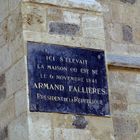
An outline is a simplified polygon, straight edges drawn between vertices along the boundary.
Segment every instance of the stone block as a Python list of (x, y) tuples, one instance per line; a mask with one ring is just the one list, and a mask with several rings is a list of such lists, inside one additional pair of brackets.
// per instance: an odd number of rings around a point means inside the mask
[(82, 20), (82, 27), (83, 37), (88, 38), (95, 38), (103, 40), (105, 40), (104, 26), (103, 17), (101, 16), (96, 16), (92, 15), (94, 16), (87, 15), (83, 15)]
[(122, 23), (123, 21), (125, 10), (125, 9), (124, 5), (117, 3), (111, 3), (110, 8), (112, 10), (108, 11), (111, 12), (111, 17), (110, 22), (111, 20), (115, 23), (116, 21), (118, 23)]
[(17, 34), (14, 40), (9, 43), (9, 48), (11, 56), (11, 59), (13, 64), (23, 57), (24, 53), (23, 35), (20, 33), (21, 34)]
[(51, 21), (63, 21), (63, 12), (61, 8), (52, 7), (48, 7), (47, 10), (47, 17), (46, 17), (48, 22)]
[(114, 132), (116, 137), (116, 138), (120, 138), (121, 139), (125, 138), (125, 140), (127, 140), (126, 137), (127, 136), (129, 136), (131, 139), (133, 135), (137, 133), (138, 129), (138, 123), (135, 117), (125, 115), (123, 116), (117, 116), (113, 117)]
[(41, 113), (37, 112), (38, 113), (33, 112), (35, 113), (30, 113), (29, 116), (29, 138), (32, 140), (52, 140), (53, 136), (52, 134), (53, 134), (51, 118), (51, 115), (45, 113)]
[(129, 104), (128, 108), (128, 112), (131, 113), (136, 114), (140, 114), (140, 104)]
[(128, 92), (128, 84), (124, 83), (123, 81), (119, 80), (118, 74), (120, 73), (116, 70), (112, 71), (114, 70), (110, 70), (109, 73), (109, 77), (108, 75), (109, 79), (109, 87), (111, 91), (111, 92), (115, 92), (124, 94)]
[(135, 44), (140, 44), (140, 28), (139, 27), (135, 27), (134, 31), (133, 32), (134, 36), (134, 40)]
[(19, 117), (10, 123), (9, 127), (8, 128), (8, 132), (9, 132), (8, 134), (9, 140), (30, 140), (29, 137), (29, 132), (28, 123), (28, 119), (26, 114), (23, 114), (23, 115)]
[(55, 22), (50, 22), (49, 25), (49, 33), (53, 34), (66, 35), (74, 36), (78, 34), (80, 29), (80, 27), (78, 25), (74, 24), (65, 23)]
[(98, 139), (100, 140), (104, 139), (105, 140), (113, 140), (114, 138), (113, 122), (111, 117), (107, 118), (108, 117), (99, 117), (93, 116), (90, 116), (86, 117), (86, 120), (88, 121), (88, 125), (87, 129), (90, 130), (92, 137), (90, 138), (94, 138), (93, 137), (98, 140)]
[(72, 124), (73, 122), (73, 115), (71, 114), (64, 114), (66, 115), (62, 114), (54, 113), (53, 112), (52, 117), (53, 121), (52, 119), (54, 125), (52, 126), (55, 128), (74, 128)]
[(64, 11), (63, 14), (64, 22), (67, 23), (75, 24), (80, 25), (81, 21), (81, 15), (78, 13), (76, 13), (68, 11)]
[(55, 44), (62, 45), (72, 46), (77, 47), (89, 48), (96, 49), (103, 49), (104, 51), (105, 47), (105, 40), (90, 38), (77, 37), (69, 36), (56, 35), (52, 34), (51, 35), (46, 33), (42, 33), (29, 31), (24, 31), (24, 39), (29, 41), (42, 42), (47, 43), (54, 44), (55, 41)]
[(126, 95), (128, 94), (117, 93), (119, 92), (115, 91), (117, 92), (113, 91), (112, 90), (111, 94), (110, 98), (111, 96), (110, 101), (111, 105), (112, 113), (116, 113), (117, 111), (122, 112), (127, 111), (128, 105), (127, 96)]
[(99, 2), (95, 0), (87, 0), (89, 1), (85, 0), (76, 0), (78, 1), (72, 0), (62, 0), (60, 3), (60, 0), (22, 0), (25, 2), (30, 2), (28, 1), (33, 2), (44, 4), (47, 4), (64, 7), (83, 9), (93, 11), (99, 12), (99, 13), (103, 11), (104, 10)]
[(122, 55), (127, 55), (128, 53), (128, 44), (123, 43), (125, 44), (121, 43), (117, 43), (112, 41), (111, 42), (110, 48), (108, 48), (108, 53), (113, 54), (117, 55), (115, 54)]
[(136, 56), (140, 56), (140, 49), (139, 45), (133, 44), (129, 44), (128, 47), (128, 53), (131, 55)]
[(112, 41), (119, 43), (121, 43), (123, 38), (122, 29), (121, 24), (117, 23), (109, 23), (107, 26), (107, 30), (106, 28), (108, 36)]
[(121, 71), (123, 72), (119, 72), (118, 77), (120, 80), (121, 81), (127, 83), (133, 83), (131, 84), (136, 83), (137, 79), (136, 81), (137, 77), (138, 74), (137, 73), (129, 72), (125, 72)]
[(25, 59), (23, 58), (21, 59), (6, 72), (6, 82), (7, 96), (9, 96), (13, 94), (17, 91), (19, 90), (24, 86), (25, 86), (26, 77), (25, 70)]
[(0, 140), (6, 140), (4, 139), (8, 138), (8, 127), (6, 125), (4, 128), (0, 128)]
[(7, 126), (10, 122), (14, 120), (15, 116), (15, 102), (14, 97), (9, 97), (11, 98), (6, 98), (0, 105), (0, 113), (1, 111), (0, 116), (0, 128), (3, 128)]
[(24, 88), (22, 89), (21, 89), (15, 93), (15, 109), (16, 113), (15, 111), (17, 117), (21, 115), (23, 113), (27, 112), (28, 109), (27, 104), (28, 106), (27, 101), (28, 100), (27, 97), (26, 89)]
[(54, 140), (59, 140), (57, 139), (62, 140), (92, 140), (90, 139), (95, 140), (95, 138), (91, 136), (91, 134), (89, 130), (85, 130), (71, 129), (65, 129), (55, 128), (54, 131)]
[(9, 10), (12, 11), (16, 9), (19, 5), (22, 0), (9, 0)]
[(127, 95), (128, 103), (131, 104), (139, 104), (140, 100), (140, 92), (139, 94), (140, 89), (139, 86), (133, 84), (129, 86), (128, 94)]
[(10, 50), (9, 50), (8, 46), (3, 46), (0, 50), (0, 73), (4, 72), (7, 68), (9, 68), (12, 63), (11, 58)]
[(18, 34), (22, 32), (22, 20), (21, 7), (20, 6), (18, 7), (12, 12), (11, 13), (11, 14), (8, 18), (8, 39), (9, 41), (13, 41), (16, 37)]
[(122, 29), (123, 33), (123, 40), (129, 42), (133, 42), (133, 32), (132, 27), (131, 27), (128, 25), (123, 25)]
[(8, 2), (10, 1), (6, 0), (1, 0), (0, 3), (0, 16), (1, 14), (0, 18), (0, 22), (2, 22), (4, 18), (8, 16), (9, 12), (9, 6), (8, 8), (9, 4), (8, 6), (9, 3)]
[(30, 4), (22, 4), (22, 10), (23, 16), (22, 14), (23, 22), (23, 29), (26, 30), (36, 31), (45, 32), (46, 30), (46, 8), (43, 7), (38, 5)]

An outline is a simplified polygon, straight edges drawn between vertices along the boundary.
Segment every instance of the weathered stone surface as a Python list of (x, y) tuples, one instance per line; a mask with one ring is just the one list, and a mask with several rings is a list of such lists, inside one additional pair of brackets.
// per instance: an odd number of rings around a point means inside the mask
[(123, 40), (125, 41), (132, 42), (133, 40), (133, 38), (132, 27), (131, 27), (128, 25), (123, 25), (122, 29), (123, 33)]
[(0, 128), (0, 140), (5, 140), (8, 136), (8, 127), (7, 126), (3, 128)]
[(16, 37), (18, 34), (22, 32), (22, 18), (21, 11), (21, 7), (17, 7), (12, 13), (11, 16), (8, 17), (8, 26), (7, 24), (8, 28), (7, 26), (8, 30), (8, 41), (13, 41)]
[(52, 124), (53, 122), (51, 120), (51, 116), (49, 114), (41, 113), (30, 113), (29, 120), (29, 138), (32, 140), (47, 140), (45, 139), (50, 140), (52, 140), (53, 136), (51, 135), (53, 134), (52, 131)]
[(7, 18), (3, 20), (0, 24), (0, 48), (1, 48), (5, 45), (6, 45), (7, 42), (8, 44), (8, 19)]
[(18, 61), (15, 65), (12, 65), (14, 66), (10, 68), (6, 73), (6, 84), (7, 92), (7, 96), (9, 96), (13, 94), (24, 86), (25, 86), (26, 77), (25, 72), (25, 60), (23, 57), (22, 59)]
[(133, 4), (137, 1), (135, 0), (120, 0), (125, 3), (127, 2)]
[(80, 27), (78, 25), (74, 24), (64, 23), (54, 22), (50, 22), (49, 25), (49, 33), (57, 34), (62, 35), (69, 35), (73, 36), (78, 34), (80, 29)]
[(129, 44), (128, 47), (128, 51), (129, 55), (136, 56), (140, 56), (140, 48), (138, 44)]
[(67, 23), (67, 22), (73, 24), (80, 25), (81, 21), (81, 15), (78, 13), (71, 12), (67, 11), (64, 11), (63, 14), (64, 22)]
[(9, 46), (3, 46), (0, 50), (0, 73), (4, 72), (9, 66), (10, 68), (11, 63), (12, 64), (11, 60), (11, 56), (10, 51), (8, 47)]
[(40, 5), (24, 4), (22, 5), (23, 21), (23, 29), (28, 30), (39, 31), (41, 32), (46, 31), (46, 8), (40, 6)]
[(103, 40), (105, 40), (104, 25), (102, 16), (93, 16), (84, 14), (82, 17), (82, 27), (83, 37), (88, 38), (95, 38)]
[(14, 97), (9, 97), (11, 98), (6, 98), (0, 105), (0, 128), (2, 128), (6, 127), (9, 123), (13, 121), (15, 117), (15, 102)]
[(27, 112), (28, 109), (27, 104), (27, 99), (26, 88), (22, 88), (24, 89), (20, 89), (17, 93), (16, 91), (15, 98), (15, 111), (17, 118), (19, 116), (23, 113)]
[[(140, 28), (139, 27), (135, 27), (134, 32), (134, 42), (139, 45), (140, 43)], [(137, 51), (139, 51), (138, 48)]]
[[(128, 55), (129, 53), (128, 48), (129, 48), (128, 44), (121, 43), (111, 42), (109, 47), (107, 48), (108, 54), (111, 53), (109, 54), (121, 55)], [(113, 55), (113, 56), (114, 56), (115, 55)]]
[(9, 0), (9, 9), (10, 11), (14, 10), (19, 6), (21, 5), (19, 5), (22, 0)]
[(122, 139), (126, 137), (126, 135), (130, 137), (131, 138), (133, 134), (136, 134), (138, 130), (138, 124), (136, 120), (135, 119), (128, 116), (124, 116), (120, 117), (113, 117), (114, 128), (116, 139), (117, 137), (121, 139)]
[(72, 125), (76, 127), (74, 128), (85, 129), (88, 123), (84, 116), (75, 116), (75, 118)]
[(6, 95), (6, 88), (0, 88), (0, 103), (5, 99)]
[(110, 103), (111, 103), (112, 112), (118, 111), (122, 112), (127, 110), (127, 106), (128, 106), (126, 95), (121, 93), (122, 94), (115, 92), (112, 91), (111, 95), (111, 99)]
[(0, 88), (5, 82), (5, 74), (1, 74), (3, 75), (0, 75)]
[(29, 132), (28, 121), (27, 114), (24, 114), (22, 115), (14, 120), (14, 121), (11, 122), (8, 128), (8, 135), (9, 139), (7, 140), (30, 140), (29, 137)]
[(71, 46), (76, 47), (92, 48), (93, 49), (100, 49), (104, 50), (105, 48), (105, 40), (103, 40), (91, 38), (76, 37), (68, 36), (69, 35), (65, 36), (52, 34), (51, 35), (46, 33), (40, 33), (36, 32), (24, 31), (24, 39), (29, 41), (42, 42), (47, 43), (54, 44), (54, 42), (59, 45), (67, 45), (71, 44)]
[[(98, 140), (138, 140), (140, 137), (139, 127), (140, 117), (135, 118), (134, 116), (140, 113), (140, 107), (139, 103), (140, 99), (139, 94), (140, 78), (139, 73), (140, 37), (140, 30), (139, 25), (140, 21), (139, 14), (140, 4), (139, 0), (124, 0), (129, 4), (123, 4), (122, 2), (113, 0), (112, 1), (102, 0), (104, 2), (110, 7), (111, 6), (110, 10), (106, 16), (105, 30), (107, 30), (106, 41), (107, 39), (107, 52), (111, 53), (108, 64), (118, 66), (109, 70), (109, 74), (108, 76), (110, 80), (109, 85), (111, 92), (111, 96), (110, 101), (114, 120), (114, 129), (112, 123), (112, 118), (99, 118), (92, 116), (85, 116), (85, 120), (83, 118), (79, 119), (74, 119), (72, 115), (58, 114), (54, 113), (50, 114), (38, 113), (29, 113), (28, 116), (15, 120), (15, 117), (20, 117), (23, 113), (27, 111), (27, 101), (26, 97), (28, 92), (21, 87), (25, 85), (25, 72), (21, 71), (25, 68), (26, 63), (21, 63), (17, 66), (19, 60), (23, 57), (24, 53), (23, 40), (21, 40), (23, 30), (25, 45), (27, 40), (34, 41), (67, 45), (86, 48), (105, 49), (104, 22), (98, 8), (98, 12), (92, 12), (97, 1), (75, 0), (22, 0), (28, 2), (27, 4), (23, 3), (23, 29), (20, 30), (22, 27), (20, 23), (15, 23), (20, 20), (18, 12), (12, 15), (6, 16), (10, 9), (14, 9), (19, 4), (19, 0), (9, 0), (9, 10), (8, 10), (1, 14), (1, 18), (6, 17), (0, 26), (0, 74), (5, 73), (6, 70), (6, 89), (4, 80), (0, 81), (1, 88), (0, 101), (0, 126), (2, 126), (2, 133), (9, 123), (10, 124), (9, 131), (10, 140), (23, 140), (21, 139), (30, 140), (28, 139), (43, 140)], [(47, 33), (48, 23), (51, 22), (60, 22), (66, 24), (77, 24), (80, 28), (80, 33), (76, 34), (77, 36), (61, 34), (56, 33), (52, 34)], [(122, 25), (130, 25), (134, 31), (125, 33), (127, 41), (123, 41)], [(81, 127), (81, 121), (88, 121), (88, 125), (83, 125), (84, 130), (75, 129), (76, 126)], [(5, 9), (6, 1), (1, 0), (1, 10)], [(8, 98), (5, 98), (6, 90), (8, 90)], [(127, 34), (133, 32), (131, 41), (131, 36)], [(115, 137), (114, 139), (113, 132), (115, 127)], [(9, 98), (13, 93), (15, 97)], [(89, 9), (87, 11), (79, 8)], [(124, 114), (132, 115), (131, 117)], [(135, 2), (137, 4), (130, 5)], [(58, 7), (52, 5), (60, 5)], [(137, 68), (137, 70), (129, 68)], [(46, 5), (47, 2), (50, 5)], [(73, 127), (72, 123), (75, 124)]]
[(46, 16), (47, 20), (48, 22), (49, 20), (52, 21), (59, 21), (63, 20), (63, 12), (61, 8), (48, 7), (47, 10), (47, 18)]
[(62, 2), (59, 1), (61, 0), (24, 0), (22, 1), (29, 2), (27, 1), (40, 3), (47, 4), (55, 5), (65, 7), (69, 8), (67, 7), (74, 8), (78, 8), (88, 10), (99, 12), (102, 12), (104, 10), (99, 2), (95, 0), (87, 0), (89, 1), (85, 0), (75, 0), (77, 1), (73, 0), (62, 0)]
[(123, 38), (122, 29), (121, 25), (117, 23), (111, 23), (107, 24), (107, 29), (108, 37), (113, 41), (118, 43), (119, 41), (121, 43)]
[(54, 131), (54, 140), (59, 140), (57, 139), (62, 140), (92, 140), (90, 139), (95, 140), (96, 140), (93, 135), (92, 137), (91, 134), (89, 130), (85, 130), (73, 129), (65, 129), (55, 128)]
[(113, 125), (112, 118), (98, 117), (88, 116), (90, 117), (86, 117), (86, 118), (88, 122), (88, 124), (87, 129), (91, 131), (92, 138), (95, 138), (95, 140), (98, 139), (96, 140), (100, 139), (99, 140), (105, 139), (103, 140), (114, 140), (114, 134)]
[(0, 3), (0, 16), (1, 14), (0, 18), (0, 22), (2, 22), (4, 18), (8, 16), (9, 12), (9, 11), (8, 7), (9, 9), (8, 4), (9, 1), (7, 0), (1, 0)]
[(12, 40), (9, 44), (9, 50), (11, 55), (11, 59), (13, 64), (19, 60), (24, 56), (24, 46), (23, 37), (22, 33), (18, 33), (20, 34), (17, 34), (13, 41)]
[(55, 115), (53, 114), (51, 115), (53, 124), (54, 129), (55, 128), (69, 128), (70, 129), (71, 128), (72, 130), (73, 126), (72, 127), (73, 119), (73, 115), (71, 114), (67, 114), (67, 115), (55, 113)]

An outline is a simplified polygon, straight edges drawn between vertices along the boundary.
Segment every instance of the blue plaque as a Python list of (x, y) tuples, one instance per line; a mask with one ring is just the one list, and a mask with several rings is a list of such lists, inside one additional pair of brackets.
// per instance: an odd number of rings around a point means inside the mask
[(31, 42), (28, 42), (27, 49), (28, 76), (29, 93), (30, 107), (30, 112), (51, 112), (66, 113), (81, 114), (90, 115), (105, 116), (110, 114), (109, 107), (109, 100), (107, 80), (105, 58), (104, 50), (86, 49), (75, 47), (71, 47), (59, 45), (47, 44)]

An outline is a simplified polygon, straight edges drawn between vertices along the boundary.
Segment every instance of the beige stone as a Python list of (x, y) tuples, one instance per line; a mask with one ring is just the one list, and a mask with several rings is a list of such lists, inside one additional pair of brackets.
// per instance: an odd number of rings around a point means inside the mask
[(129, 48), (128, 44), (123, 44), (122, 42), (122, 44), (114, 42), (111, 42), (110, 49), (108, 49), (108, 53), (118, 55), (128, 55), (128, 48)]
[(111, 23), (107, 25), (107, 31), (109, 36), (107, 37), (110, 37), (112, 41), (114, 41), (120, 43), (122, 42), (122, 37), (123, 39), (122, 34), (122, 28), (121, 24), (116, 23), (112, 24), (114, 23)]
[(46, 18), (47, 22), (52, 21), (63, 21), (63, 12), (61, 8), (51, 7), (47, 7), (47, 14)]
[(13, 64), (23, 57), (24, 55), (24, 46), (23, 42), (24, 44), (23, 40), (23, 36), (20, 32), (20, 34), (17, 34), (14, 40), (9, 43), (9, 49), (11, 56), (11, 60)]
[(23, 58), (20, 60), (12, 67), (6, 72), (6, 83), (7, 93), (7, 97), (13, 94), (24, 86), (25, 86), (26, 77), (25, 72), (25, 58)]
[(28, 121), (27, 114), (23, 114), (23, 115), (16, 119), (11, 123), (10, 124), (8, 129), (9, 135), (8, 133), (9, 139), (10, 140), (29, 140), (29, 134), (28, 125)]
[(9, 68), (12, 63), (11, 58), (10, 50), (9, 50), (8, 46), (3, 46), (0, 50), (0, 73), (1, 73), (7, 69), (8, 68)]
[(74, 139), (79, 140), (97, 140), (92, 136), (91, 135), (91, 134), (89, 130), (80, 130), (76, 129), (78, 130), (70, 129), (64, 129), (56, 128), (54, 131), (54, 140), (59, 140), (57, 139), (64, 140), (76, 140)]
[(15, 112), (17, 117), (26, 112), (27, 112), (28, 108), (29, 110), (27, 101), (28, 99), (27, 100), (26, 88), (22, 88), (24, 89), (21, 89), (15, 93)]
[(46, 10), (45, 8), (38, 5), (28, 4), (22, 4), (23, 21), (23, 29), (26, 30), (41, 31), (39, 32), (43, 31), (42, 32), (44, 31), (45, 33), (46, 29)]
[(8, 41), (8, 19), (7, 18), (1, 22), (0, 25), (0, 48), (2, 48), (5, 44), (6, 46), (6, 44)]
[(0, 16), (1, 14), (0, 18), (0, 22), (2, 22), (4, 18), (8, 16), (9, 12), (8, 0), (1, 0), (0, 3)]
[(5, 99), (0, 105), (0, 113), (1, 111), (0, 116), (0, 128), (2, 128), (6, 126), (11, 122), (14, 120), (15, 116), (15, 101), (13, 95), (12, 97)]
[(98, 16), (90, 16), (84, 15), (82, 18), (82, 22), (83, 36), (86, 38), (95, 38), (103, 40), (105, 40), (105, 35), (104, 31), (103, 18)]
[(75, 13), (67, 11), (64, 11), (63, 14), (64, 22), (69, 23), (80, 25), (81, 21), (81, 15), (79, 13)]
[(24, 32), (24, 39), (29, 41), (42, 42), (47, 43), (54, 44), (55, 41), (55, 44), (64, 45), (65, 45), (69, 46), (69, 44), (71, 44), (70, 46), (76, 47), (92, 48), (93, 49), (103, 49), (104, 51), (105, 47), (105, 41), (103, 40), (91, 38), (74, 37), (68, 36), (54, 35), (50, 35), (46, 33), (35, 32), (25, 31)]
[(104, 10), (99, 2), (91, 0), (85, 1), (87, 0), (76, 0), (78, 1), (72, 0), (60, 0), (62, 1), (58, 0), (23, 0), (24, 2), (28, 2), (28, 1), (40, 3), (47, 4), (55, 5), (60, 6), (73, 8), (77, 8), (89, 10), (93, 11), (102, 12)]
[(22, 28), (22, 18), (21, 11), (21, 7), (17, 7), (12, 13), (11, 11), (11, 16), (8, 17), (8, 26), (7, 24), (8, 28), (8, 39), (9, 41), (13, 41), (20, 32), (21, 34)]
[(45, 139), (49, 140), (52, 140), (53, 136), (51, 135), (53, 134), (51, 117), (49, 114), (43, 113), (39, 113), (39, 112), (37, 113), (30, 113), (28, 117), (29, 117), (29, 138), (30, 140), (34, 139), (35, 140), (47, 140)]
[(9, 10), (12, 11), (16, 9), (19, 5), (22, 0), (9, 0)]

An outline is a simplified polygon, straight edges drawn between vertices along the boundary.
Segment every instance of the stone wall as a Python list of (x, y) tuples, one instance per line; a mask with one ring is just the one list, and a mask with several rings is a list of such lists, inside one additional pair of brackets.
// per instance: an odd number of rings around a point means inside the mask
[(110, 55), (113, 59), (112, 63), (110, 63), (109, 68), (109, 79), (110, 95), (110, 99), (112, 114), (114, 131), (114, 135), (116, 140), (136, 140), (140, 139), (140, 122), (139, 120), (140, 116), (140, 112), (139, 108), (140, 104), (139, 102), (140, 90), (140, 65), (137, 65), (137, 62), (140, 61), (140, 45), (139, 40), (140, 32), (140, 17), (139, 19), (140, 1), (138, 0), (105, 0), (102, 4), (110, 10), (104, 13), (104, 21), (106, 37), (106, 45), (107, 55)]
[[(27, 110), (28, 109), (24, 106), (27, 106), (26, 99), (26, 88), (25, 69), (24, 46), (23, 42), (22, 23), (21, 2), (17, 0), (13, 1), (14, 0), (1, 0), (0, 3), (0, 140), (7, 140), (12, 139), (13, 135), (17, 135), (16, 134), (12, 132), (14, 131), (12, 126), (12, 129), (11, 126), (16, 122), (18, 122), (16, 128), (18, 132), (20, 127), (21, 123), (23, 128), (25, 124), (24, 122), (23, 124), (24, 119), (22, 119), (19, 123), (18, 121), (20, 117), (24, 116), (26, 116), (21, 114), (26, 114)], [(20, 138), (25, 140), (25, 138), (23, 138), (29, 136), (27, 135), (22, 134), (23, 133), (20, 128), (20, 132), (23, 136), (24, 137)], [(27, 128), (23, 130), (28, 132)]]
[[(0, 80), (0, 140), (60, 140), (140, 140), (140, 111), (139, 107), (140, 95), (140, 67), (139, 62), (140, 58), (139, 39), (139, 14), (140, 4), (139, 0), (56, 0), (21, 0), (1, 0), (0, 3)], [(106, 51), (109, 71), (108, 72), (110, 95), (111, 117), (80, 116), (69, 114), (45, 113), (33, 113), (29, 112), (29, 104), (27, 74), (26, 58), (27, 54), (27, 41), (31, 41), (47, 43), (65, 45), (76, 47), (102, 49)]]

